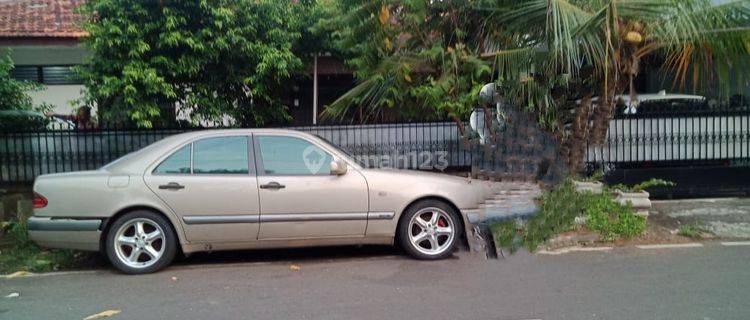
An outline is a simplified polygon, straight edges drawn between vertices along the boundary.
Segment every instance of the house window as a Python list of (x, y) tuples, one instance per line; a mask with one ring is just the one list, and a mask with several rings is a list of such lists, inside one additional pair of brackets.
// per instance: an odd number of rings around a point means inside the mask
[(81, 84), (82, 82), (80, 78), (73, 72), (72, 67), (74, 66), (15, 66), (11, 72), (11, 76), (16, 79), (30, 81), (50, 85), (77, 84)]

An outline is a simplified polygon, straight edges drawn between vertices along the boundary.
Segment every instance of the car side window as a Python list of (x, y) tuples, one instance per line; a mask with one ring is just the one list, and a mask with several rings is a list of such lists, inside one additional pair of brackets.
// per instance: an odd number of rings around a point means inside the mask
[(193, 174), (245, 174), (249, 173), (248, 153), (248, 141), (246, 136), (231, 136), (227, 137), (206, 138), (193, 143)]
[(317, 146), (303, 139), (293, 137), (279, 136), (256, 136), (262, 162), (263, 175), (329, 175), (332, 156)]
[(159, 174), (190, 174), (190, 168), (191, 146), (192, 145), (188, 144), (172, 154), (160, 164), (154, 171), (154, 173)]

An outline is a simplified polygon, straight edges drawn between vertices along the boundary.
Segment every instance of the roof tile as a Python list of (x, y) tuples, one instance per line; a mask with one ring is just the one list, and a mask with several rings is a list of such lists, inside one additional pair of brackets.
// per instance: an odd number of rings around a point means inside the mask
[(0, 0), (0, 37), (70, 37), (83, 37), (88, 34), (77, 25), (81, 18), (76, 10), (86, 0)]

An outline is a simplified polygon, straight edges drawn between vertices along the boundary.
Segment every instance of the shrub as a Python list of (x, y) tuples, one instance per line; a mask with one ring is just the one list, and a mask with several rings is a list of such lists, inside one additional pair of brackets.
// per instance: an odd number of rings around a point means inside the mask
[(80, 265), (84, 259), (87, 259), (90, 255), (86, 253), (69, 250), (43, 250), (30, 241), (28, 237), (26, 223), (18, 220), (13, 220), (0, 223), (0, 229), (2, 229), (11, 243), (10, 248), (0, 250), (0, 273), (8, 273), (23, 270), (21, 271), (41, 272), (62, 269), (68, 269)]
[(645, 218), (636, 215), (631, 205), (624, 206), (616, 202), (606, 193), (596, 195), (588, 193), (582, 196), (584, 199), (583, 212), (586, 219), (586, 225), (590, 230), (599, 232), (603, 240), (610, 241), (615, 240), (621, 237), (630, 238), (641, 234), (645, 228)]
[(540, 211), (523, 225), (517, 225), (516, 220), (495, 223), (490, 226), (496, 245), (508, 249), (513, 252), (522, 246), (532, 251), (549, 238), (556, 234), (572, 230), (574, 225), (575, 217), (581, 213), (580, 195), (576, 191), (571, 181), (566, 181), (543, 194), (539, 200)]
[(557, 234), (574, 230), (576, 226), (575, 218), (581, 215), (586, 217), (585, 226), (590, 230), (599, 232), (603, 240), (608, 241), (616, 240), (621, 237), (630, 238), (641, 234), (645, 229), (645, 218), (635, 215), (635, 210), (629, 205), (621, 205), (612, 199), (608, 190), (600, 194), (594, 194), (590, 192), (577, 193), (572, 182), (568, 180), (546, 192), (539, 198), (540, 211), (524, 224), (518, 225), (516, 221), (508, 221), (498, 222), (490, 225), (490, 230), (497, 246), (508, 249), (513, 253), (521, 246), (525, 247), (530, 251), (535, 251), (540, 245)]

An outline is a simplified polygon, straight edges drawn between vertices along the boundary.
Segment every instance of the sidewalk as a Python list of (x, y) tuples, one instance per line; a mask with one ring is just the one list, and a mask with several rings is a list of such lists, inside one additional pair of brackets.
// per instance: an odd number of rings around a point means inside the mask
[(698, 199), (653, 201), (653, 211), (657, 211), (657, 214), (649, 218), (651, 220), (669, 228), (676, 229), (683, 225), (694, 225), (702, 227), (720, 238), (750, 238), (750, 198), (713, 198), (709, 199)]

